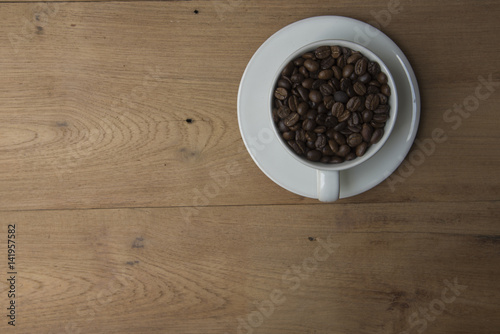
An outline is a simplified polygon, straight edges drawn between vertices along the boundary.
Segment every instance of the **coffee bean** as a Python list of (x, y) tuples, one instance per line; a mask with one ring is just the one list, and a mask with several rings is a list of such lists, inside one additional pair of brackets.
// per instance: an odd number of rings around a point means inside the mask
[(348, 120), (351, 115), (351, 112), (347, 110), (345, 110), (337, 117), (339, 122), (343, 122)]
[(314, 149), (316, 148), (315, 146), (315, 142), (311, 141), (307, 141), (306, 143), (306, 147), (310, 149)]
[(288, 92), (285, 88), (281, 87), (278, 87), (275, 91), (274, 95), (277, 99), (282, 101), (286, 99), (288, 96)]
[(378, 114), (374, 114), (373, 119), (374, 121), (382, 123), (387, 121), (388, 117), (388, 114), (382, 113)]
[(328, 139), (328, 144), (331, 149), (334, 153), (338, 153), (337, 152), (339, 148), (339, 145), (335, 140), (331, 139), (329, 141)]
[(385, 95), (388, 96), (392, 95), (391, 94), (391, 91), (389, 86), (386, 84), (385, 84), (380, 87), (380, 92)]
[(339, 145), (344, 145), (346, 144), (346, 140), (345, 136), (339, 133), (340, 132), (335, 132), (333, 138)]
[(326, 127), (324, 126), (319, 126), (317, 127), (316, 127), (313, 131), (318, 134), (322, 134), (322, 133), (326, 132)]
[(338, 91), (334, 93), (334, 99), (336, 102), (347, 103), (349, 99), (348, 95), (343, 91)]
[(380, 90), (377, 86), (371, 85), (370, 84), (367, 88), (367, 94), (377, 94), (381, 91)]
[(313, 72), (317, 71), (319, 68), (319, 63), (311, 59), (308, 59), (304, 61), (304, 66), (308, 71)]
[(355, 53), (352, 53), (347, 59), (347, 64), (355, 64), (359, 59), (363, 57), (359, 52)]
[(314, 81), (311, 88), (313, 90), (319, 90), (319, 89), (324, 83), (325, 85), (327, 81), (319, 79), (318, 79)]
[(324, 80), (328, 80), (332, 78), (333, 76), (333, 70), (329, 69), (325, 69), (321, 71), (320, 71), (318, 75), (318, 78)]
[(292, 140), (294, 139), (296, 134), (294, 133), (296, 132), (290, 131), (286, 131), (288, 132), (284, 132), (282, 135), (285, 140), (290, 141), (288, 140)]
[(381, 84), (386, 84), (388, 80), (387, 75), (385, 73), (381, 72), (376, 75), (376, 80)]
[(347, 144), (351, 147), (355, 147), (359, 145), (363, 140), (363, 138), (361, 134), (357, 133), (352, 133), (354, 134), (349, 135), (347, 139)]
[(303, 121), (302, 128), (306, 131), (311, 131), (315, 129), (316, 125), (316, 124), (315, 120), (307, 118)]
[(319, 59), (324, 59), (330, 56), (331, 54), (331, 48), (327, 46), (319, 46), (315, 51), (315, 56)]
[(362, 75), (361, 74), (358, 78), (358, 81), (364, 84), (368, 84), (372, 79), (370, 74), (367, 72)]
[(358, 76), (353, 72), (348, 78), (352, 81), (350, 82), (354, 82), (353, 83), (357, 81)]
[(305, 79), (304, 75), (298, 72), (294, 74), (290, 77), (290, 80), (294, 83), (299, 83)]
[(311, 109), (307, 112), (306, 117), (306, 118), (310, 119), (315, 120), (318, 114), (318, 111), (314, 109)]
[(288, 98), (288, 106), (290, 109), (291, 110), (295, 112), (296, 110), (297, 112), (297, 106), (299, 102), (299, 99), (297, 98), (298, 97), (293, 95)]
[(345, 157), (350, 153), (351, 149), (348, 145), (340, 145), (338, 151), (337, 150), (336, 154), (341, 157)]
[(335, 125), (333, 129), (336, 131), (341, 131), (346, 128), (347, 124), (347, 122), (340, 122), (336, 125)]
[(321, 150), (321, 152), (325, 157), (325, 155), (328, 156), (333, 156), (335, 154), (332, 150), (329, 145), (324, 146)]
[(317, 138), (317, 134), (312, 131), (307, 131), (305, 134), (305, 138), (306, 140), (311, 142), (315, 142)]
[(386, 105), (388, 102), (388, 96), (385, 95), (381, 93), (376, 94), (379, 96), (380, 104), (382, 105)]
[(374, 113), (388, 113), (389, 111), (390, 110), (388, 105), (379, 105), (374, 111)]
[(302, 65), (299, 69), (299, 73), (303, 75), (305, 79), (310, 77), (310, 72), (303, 66)]
[(368, 71), (370, 75), (375, 76), (381, 71), (380, 65), (376, 62), (371, 61), (368, 65), (367, 70)]
[(337, 46), (331, 46), (331, 56), (335, 59), (337, 59), (342, 54), (342, 50), (341, 47)]
[(316, 123), (321, 126), (325, 125), (327, 116), (326, 114), (322, 113), (323, 114), (319, 114), (316, 118)]
[(337, 80), (340, 80), (342, 77), (342, 70), (341, 68), (337, 66), (333, 66), (332, 69), (334, 76)]
[(299, 114), (295, 112), (293, 112), (284, 119), (284, 124), (288, 127), (292, 126), (298, 122), (300, 118)]
[(307, 112), (309, 109), (309, 107), (307, 103), (305, 102), (300, 102), (298, 106), (297, 107), (297, 114), (298, 112), (300, 116), (304, 116)]
[(282, 76), (286, 77), (290, 77), (293, 72), (295, 65), (294, 66), (293, 62), (291, 62), (287, 64), (282, 71)]
[(320, 149), (326, 146), (327, 144), (327, 140), (325, 135), (319, 134), (316, 139), (315, 144), (316, 148)]
[(337, 61), (336, 65), (342, 69), (346, 66), (346, 62), (345, 55), (340, 55), (340, 56), (337, 60)]
[(332, 164), (338, 164), (344, 162), (344, 159), (338, 156), (335, 156), (331, 157), (331, 158), (329, 162)]
[(372, 94), (371, 94), (367, 96), (365, 102), (365, 107), (370, 110), (374, 110), (378, 107), (379, 103), (379, 99), (378, 95)]
[(364, 155), (365, 154), (368, 147), (368, 143), (367, 142), (363, 142), (357, 146), (355, 152), (356, 156), (360, 157)]
[(305, 142), (306, 140), (306, 133), (303, 128), (296, 131), (295, 132), (295, 139), (298, 143), (300, 141)]
[(350, 152), (345, 158), (345, 161), (349, 161), (353, 160), (357, 157), (355, 153), (354, 152)]
[(332, 95), (327, 95), (329, 96), (325, 96), (323, 100), (324, 106), (328, 109), (326, 110), (331, 110), (335, 101)]
[(359, 113), (360, 112), (353, 112), (352, 114), (351, 121), (352, 119), (352, 124), (355, 125), (359, 125), (361, 122), (361, 117)]
[(290, 108), (286, 106), (282, 106), (278, 109), (277, 114), (281, 119), (285, 118), (289, 116), (291, 112)]
[(317, 108), (318, 113), (323, 114), (325, 114), (330, 111), (329, 110), (324, 104), (320, 103)]
[(292, 84), (290, 80), (289, 79), (285, 77), (282, 77), (278, 80), (277, 85), (277, 86), (283, 88), (287, 90), (290, 90), (292, 88)]
[(361, 134), (362, 137), (365, 142), (370, 142), (373, 133), (373, 129), (369, 124), (365, 123), (364, 123), (362, 127)]
[(365, 74), (367, 70), (368, 63), (368, 59), (364, 57), (360, 58), (362, 59), (357, 60), (354, 71), (356, 75), (360, 76)]
[(364, 123), (369, 123), (372, 119), (373, 115), (373, 111), (368, 110), (364, 110), (362, 113), (362, 119)]
[(373, 144), (374, 144), (380, 141), (384, 134), (384, 132), (383, 128), (379, 128), (375, 129), (371, 138), (370, 143)]
[(354, 66), (350, 64), (348, 65), (347, 65), (343, 68), (342, 75), (344, 78), (348, 78), (353, 72), (354, 74)]
[(315, 90), (311, 90), (309, 94), (309, 99), (313, 102), (317, 103), (322, 102), (323, 98), (322, 94), (319, 91)]
[(320, 151), (316, 150), (311, 150), (307, 152), (307, 159), (313, 161), (319, 161), (321, 159), (322, 155), (322, 153)]
[(343, 112), (344, 112), (345, 108), (344, 104), (340, 102), (337, 102), (333, 105), (332, 110), (332, 115), (338, 118)]
[(335, 64), (335, 58), (334, 60), (331, 56), (326, 58), (322, 60), (321, 59), (320, 67), (323, 69), (331, 69)]
[(377, 122), (374, 120), (372, 120), (369, 124), (374, 128), (384, 128), (385, 124), (385, 122)]
[(361, 100), (359, 96), (355, 96), (351, 98), (350, 98), (346, 105), (346, 108), (350, 111), (355, 111), (359, 108), (361, 104)]
[(280, 118), (277, 113), (278, 111), (278, 109), (277, 108), (273, 108), (272, 113), (272, 118), (274, 123), (275, 123), (279, 122)]
[(358, 81), (357, 81), (353, 84), (353, 88), (356, 94), (362, 96), (366, 94), (366, 87), (362, 82)]
[(345, 57), (348, 58), (353, 52), (350, 48), (346, 47), (342, 47), (342, 52)]
[(287, 142), (290, 147), (299, 155), (303, 155), (305, 151), (302, 146), (299, 146), (296, 141), (295, 141), (292, 140)]
[(313, 82), (316, 81), (312, 78), (308, 78), (304, 80), (303, 80), (301, 84), (302, 86), (303, 87), (309, 90), (312, 88)]
[(341, 90), (346, 92), (348, 88), (352, 86), (352, 83), (350, 79), (346, 78), (342, 78), (340, 82), (340, 86)]
[(280, 120), (278, 123), (278, 130), (283, 133), (284, 132), (289, 131), (289, 128), (285, 125), (283, 120)]
[(303, 101), (308, 102), (309, 100), (309, 90), (305, 88), (302, 86), (298, 86), (297, 89), (298, 92)]
[(357, 95), (353, 87), (354, 86), (351, 86), (347, 87), (346, 91), (347, 95), (351, 98), (355, 96), (357, 96)]
[(326, 156), (324, 155), (320, 160), (319, 162), (321, 163), (328, 164), (330, 163), (330, 158), (332, 157)]
[(292, 126), (289, 127), (290, 131), (295, 131), (299, 130), (301, 126), (300, 122), (298, 122)]

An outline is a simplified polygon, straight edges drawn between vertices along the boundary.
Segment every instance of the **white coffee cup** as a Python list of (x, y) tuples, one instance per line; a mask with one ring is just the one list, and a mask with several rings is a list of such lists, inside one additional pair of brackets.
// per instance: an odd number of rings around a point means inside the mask
[[(388, 139), (396, 121), (398, 105), (397, 92), (392, 75), (387, 67), (380, 58), (371, 51), (365, 47), (356, 43), (350, 41), (330, 39), (332, 40), (322, 40), (303, 46), (290, 55), (276, 72), (275, 77), (269, 90), (269, 119), (270, 125), (279, 141), (285, 150), (299, 162), (317, 171), (317, 195), (319, 200), (323, 202), (332, 202), (339, 199), (340, 189), (340, 171), (352, 168), (366, 161), (376, 154)], [(375, 61), (380, 65), (381, 69), (387, 76), (391, 94), (388, 101), (390, 108), (389, 117), (384, 128), (384, 136), (376, 143), (371, 145), (364, 155), (353, 160), (344, 162), (337, 164), (329, 164), (311, 161), (296, 154), (287, 143), (283, 139), (273, 121), (272, 114), (275, 85), (280, 76), (283, 69), (289, 62), (307, 52), (313, 51), (318, 47), (324, 45), (337, 45), (350, 48), (351, 50), (360, 52), (371, 61)]]

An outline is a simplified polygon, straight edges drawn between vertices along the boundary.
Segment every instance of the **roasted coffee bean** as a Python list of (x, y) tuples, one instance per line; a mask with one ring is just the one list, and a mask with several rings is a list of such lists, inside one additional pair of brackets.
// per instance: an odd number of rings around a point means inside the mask
[(362, 127), (361, 134), (362, 137), (365, 142), (370, 142), (373, 133), (373, 129), (369, 124), (365, 123), (364, 123)]
[(384, 128), (385, 124), (385, 122), (377, 122), (373, 120), (369, 123), (373, 128)]
[(325, 96), (323, 100), (324, 105), (329, 111), (332, 108), (335, 101), (333, 97), (334, 96), (329, 95), (327, 96)]
[(346, 108), (350, 111), (355, 111), (359, 108), (361, 104), (361, 100), (359, 96), (355, 96), (351, 98), (350, 98), (346, 105)]
[(331, 157), (331, 158), (329, 162), (332, 164), (338, 164), (344, 162), (344, 159), (338, 156), (335, 156)]
[(354, 86), (349, 86), (346, 90), (347, 95), (351, 98), (352, 97), (357, 96), (355, 91), (353, 87)]
[(339, 132), (335, 132), (333, 138), (339, 145), (343, 145), (346, 144), (346, 139), (344, 135), (343, 135)]
[(322, 153), (320, 151), (316, 150), (311, 150), (307, 152), (307, 159), (313, 161), (319, 161), (321, 158), (322, 157)]
[(332, 69), (334, 77), (338, 80), (340, 80), (342, 77), (342, 70), (341, 68), (337, 66), (333, 66)]
[(292, 140), (287, 142), (294, 151), (299, 155), (303, 155), (305, 152), (305, 145), (300, 145), (295, 141)]
[(373, 111), (368, 110), (364, 110), (363, 112), (362, 110), (362, 119), (364, 123), (369, 123), (372, 119), (373, 115)]
[(354, 65), (357, 61), (363, 57), (361, 53), (357, 52), (356, 53), (352, 53), (347, 59), (347, 64), (352, 64)]
[(290, 141), (288, 140), (293, 140), (295, 138), (296, 134), (294, 131), (287, 131), (286, 133), (285, 131), (282, 135), (285, 140)]
[(284, 119), (284, 124), (288, 127), (290, 127), (297, 123), (300, 119), (300, 115), (298, 113), (294, 112), (293, 112)]
[(297, 142), (300, 141), (305, 142), (306, 140), (306, 133), (303, 128), (298, 130), (295, 133), (295, 139)]
[(282, 76), (289, 77), (290, 77), (294, 70), (295, 66), (293, 62), (291, 62), (287, 64), (282, 71)]
[(322, 94), (319, 91), (315, 90), (311, 90), (309, 94), (309, 99), (313, 102), (317, 103), (322, 102), (323, 98)]
[(378, 106), (380, 101), (378, 95), (372, 94), (371, 94), (366, 97), (365, 104), (366, 109), (373, 110), (377, 109)]
[(374, 86), (380, 88), (381, 86), (381, 85), (377, 80), (373, 80), (369, 82), (368, 85), (370, 86)]
[(328, 144), (331, 150), (335, 153), (338, 151), (339, 147), (339, 145), (335, 140), (331, 139), (329, 141), (328, 139)]
[(331, 85), (327, 84), (323, 84), (320, 88), (320, 92), (324, 97), (332, 94), (333, 92), (333, 87)]
[(309, 105), (305, 102), (300, 102), (298, 106), (297, 107), (297, 113), (299, 113), (299, 115), (304, 116), (307, 112), (309, 109)]
[(345, 157), (350, 153), (351, 149), (348, 145), (340, 145), (338, 151), (337, 150), (336, 154), (341, 157)]
[(333, 86), (335, 92), (336, 91), (340, 89), (340, 80), (336, 79), (338, 78), (335, 78), (335, 77), (331, 79), (329, 83)]
[(333, 156), (335, 154), (332, 150), (329, 145), (324, 146), (321, 150), (321, 152), (325, 157), (325, 155), (328, 156)]
[(299, 99), (297, 98), (298, 97), (293, 95), (288, 98), (288, 106), (290, 109), (291, 110), (295, 112), (296, 110), (297, 112), (297, 108), (299, 101)]
[(357, 133), (352, 133), (354, 134), (349, 135), (347, 139), (347, 144), (351, 147), (355, 147), (359, 145), (363, 140), (363, 138), (361, 134)]
[(290, 90), (292, 88), (292, 84), (290, 80), (288, 78), (284, 77), (283, 77), (278, 80), (277, 85), (278, 87), (283, 88), (287, 90)]
[(374, 144), (380, 141), (384, 134), (384, 129), (382, 128), (379, 128), (375, 129), (371, 138), (370, 143), (373, 144)]
[(336, 125), (335, 125), (333, 129), (336, 131), (341, 131), (346, 128), (347, 124), (347, 122), (340, 122)]
[(377, 86), (371, 85), (370, 84), (367, 88), (367, 94), (377, 94), (381, 91), (380, 90)]
[(302, 128), (306, 131), (313, 131), (315, 129), (316, 125), (316, 124), (315, 120), (307, 118), (307, 119), (304, 120), (302, 124)]
[(360, 132), (362, 128), (361, 125), (351, 125), (353, 126), (348, 126), (347, 129), (353, 133), (358, 133)]
[(326, 114), (329, 110), (324, 104), (319, 104), (317, 108), (318, 113), (322, 114)]
[(345, 55), (341, 55), (337, 60), (337, 64), (336, 65), (342, 69), (344, 68), (346, 64), (346, 60)]
[(277, 116), (278, 114), (279, 118), (283, 119), (289, 116), (291, 112), (290, 108), (286, 106), (281, 106), (277, 111)]
[(322, 133), (326, 132), (326, 127), (324, 126), (319, 126), (317, 127), (316, 127), (313, 131), (318, 134), (322, 134)]
[(322, 85), (327, 83), (327, 81), (319, 79), (318, 79), (314, 81), (311, 88), (313, 90), (319, 90), (319, 89)]
[(360, 58), (362, 59), (357, 60), (354, 71), (356, 75), (360, 76), (366, 73), (368, 64), (368, 59), (364, 57)]
[(348, 77), (351, 81), (352, 82), (356, 82), (358, 77), (354, 72)]
[(317, 110), (313, 109), (311, 109), (307, 112), (306, 117), (306, 118), (310, 119), (315, 120), (315, 118), (316, 118), (318, 114)]
[(382, 123), (387, 121), (388, 117), (388, 114), (382, 113), (378, 113), (380, 114), (374, 114), (373, 119), (374, 121)]
[(290, 80), (294, 83), (298, 83), (302, 82), (305, 78), (304, 75), (299, 72), (298, 72), (294, 74), (290, 77)]
[(336, 117), (332, 116), (327, 116), (326, 120), (325, 121), (325, 126), (329, 129), (333, 130), (333, 127), (337, 125), (338, 123), (338, 119)]
[(358, 81), (357, 81), (353, 84), (353, 88), (356, 94), (362, 96), (366, 94), (366, 87), (362, 82)]
[(295, 125), (289, 127), (290, 131), (296, 131), (300, 129), (301, 125), (300, 121), (299, 123), (298, 121)]
[(326, 156), (324, 155), (320, 160), (319, 162), (321, 163), (328, 164), (330, 163), (330, 158), (331, 158), (330, 156)]
[(371, 61), (368, 65), (367, 70), (370, 75), (375, 76), (381, 71), (380, 65), (376, 62)]
[(379, 96), (380, 104), (381, 105), (386, 105), (388, 102), (388, 96), (385, 95), (381, 93), (376, 94)]
[(363, 142), (357, 146), (355, 152), (356, 156), (360, 157), (364, 155), (365, 154), (368, 147), (368, 143), (367, 142)]
[(319, 114), (316, 118), (316, 122), (317, 124), (322, 126), (325, 125), (327, 116), (326, 114), (322, 113), (323, 114)]
[(380, 92), (385, 95), (388, 96), (392, 95), (391, 94), (391, 91), (389, 86), (386, 84), (385, 84), (380, 87)]
[(305, 80), (301, 82), (302, 87), (303, 87), (309, 90), (312, 88), (313, 82), (316, 80), (312, 78), (309, 78), (305, 79)]
[(345, 110), (337, 117), (339, 122), (343, 122), (348, 120), (351, 115), (351, 112), (347, 110)]
[(278, 115), (278, 110), (277, 108), (273, 108), (272, 113), (272, 118), (274, 123), (275, 123), (279, 122), (280, 118)]
[(340, 102), (336, 102), (333, 106), (331, 111), (333, 116), (337, 117), (337, 118), (344, 112), (345, 108), (344, 104)]
[(336, 102), (347, 103), (349, 99), (348, 95), (343, 91), (338, 91), (334, 93), (334, 99)]
[(312, 131), (307, 131), (305, 134), (305, 138), (306, 140), (311, 142), (315, 142), (317, 138), (317, 134)]
[(331, 54), (331, 48), (328, 46), (321, 46), (317, 48), (314, 53), (315, 53), (316, 58), (320, 59), (324, 59), (330, 56)]
[(338, 58), (342, 54), (342, 50), (340, 46), (332, 46), (330, 47), (331, 51), (331, 55), (334, 59)]
[(307, 59), (304, 61), (304, 65), (303, 65), (308, 71), (313, 72), (317, 71), (319, 68), (319, 64), (318, 62), (311, 59)]
[(333, 76), (333, 71), (330, 69), (325, 69), (321, 71), (320, 71), (318, 75), (318, 78), (324, 80), (328, 80), (332, 78)]
[(350, 79), (346, 78), (342, 78), (340, 82), (340, 89), (343, 91), (347, 91), (348, 88), (352, 86), (352, 83)]
[(385, 73), (381, 72), (376, 75), (376, 80), (381, 84), (386, 84), (388, 80), (387, 75)]
[(289, 128), (285, 125), (283, 120), (280, 120), (278, 123), (278, 130), (283, 133), (284, 132), (289, 131)]
[(353, 52), (350, 48), (346, 47), (342, 47), (342, 50), (343, 56), (344, 54), (347, 59)]
[(357, 157), (355, 153), (354, 152), (350, 152), (345, 158), (345, 161), (349, 161), (353, 160)]
[(352, 118), (351, 116), (352, 124), (355, 125), (359, 125), (361, 122), (361, 117), (359, 113), (360, 112), (355, 112), (353, 113), (352, 114)]
[(298, 86), (297, 89), (298, 92), (300, 97), (301, 97), (303, 101), (308, 102), (309, 100), (309, 90), (307, 89), (302, 86)]
[(314, 149), (316, 148), (315, 146), (315, 142), (311, 141), (307, 141), (306, 143), (306, 147), (310, 149)]
[(331, 67), (335, 65), (335, 58), (334, 60), (331, 56), (326, 58), (322, 60), (321, 59), (320, 67), (323, 69), (331, 69)]
[(353, 72), (354, 74), (354, 66), (350, 64), (348, 65), (347, 65), (343, 68), (342, 75), (344, 78), (348, 78)]
[(326, 146), (327, 144), (327, 139), (325, 135), (319, 134), (316, 139), (315, 144), (316, 148), (320, 149)]
[(370, 74), (367, 71), (365, 74), (361, 75), (358, 77), (358, 81), (364, 84), (368, 84), (372, 79)]
[(281, 87), (278, 87), (275, 91), (274, 95), (276, 99), (283, 101), (284, 100), (288, 97), (288, 92), (285, 88)]
[(310, 72), (303, 66), (302, 65), (299, 69), (299, 73), (303, 75), (305, 79), (306, 78), (309, 78), (310, 74)]
[(347, 137), (348, 136), (353, 133), (349, 128), (350, 127), (345, 128), (344, 130), (340, 131), (341, 134)]
[(374, 111), (374, 113), (388, 113), (389, 111), (390, 110), (388, 105), (379, 105)]

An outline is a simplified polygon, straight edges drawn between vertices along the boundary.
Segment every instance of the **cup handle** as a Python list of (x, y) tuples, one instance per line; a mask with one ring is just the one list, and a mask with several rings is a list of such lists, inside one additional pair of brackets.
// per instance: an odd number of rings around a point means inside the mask
[(333, 202), (339, 199), (340, 187), (339, 171), (329, 171), (317, 170), (317, 189), (318, 199), (322, 202)]

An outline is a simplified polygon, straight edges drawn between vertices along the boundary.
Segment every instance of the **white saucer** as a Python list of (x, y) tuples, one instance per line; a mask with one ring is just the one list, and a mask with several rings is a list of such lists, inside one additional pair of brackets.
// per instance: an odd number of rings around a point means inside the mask
[(356, 42), (367, 47), (380, 57), (390, 70), (398, 90), (399, 103), (397, 120), (390, 137), (381, 149), (370, 159), (358, 166), (340, 172), (340, 198), (351, 197), (369, 190), (387, 178), (403, 161), (415, 138), (420, 117), (420, 95), (415, 75), (407, 59), (401, 50), (389, 37), (366, 23), (346, 17), (334, 16), (321, 16), (306, 19), (290, 24), (273, 35), (257, 50), (247, 66), (240, 84), (238, 98), (238, 121), (243, 140), (254, 161), (269, 178), (282, 187), (299, 195), (311, 198), (317, 198), (317, 171), (300, 163), (284, 150), (270, 128), (269, 115), (269, 90), (274, 83), (276, 71), (289, 55), (302, 46), (319, 40), (332, 39), (341, 39)]

